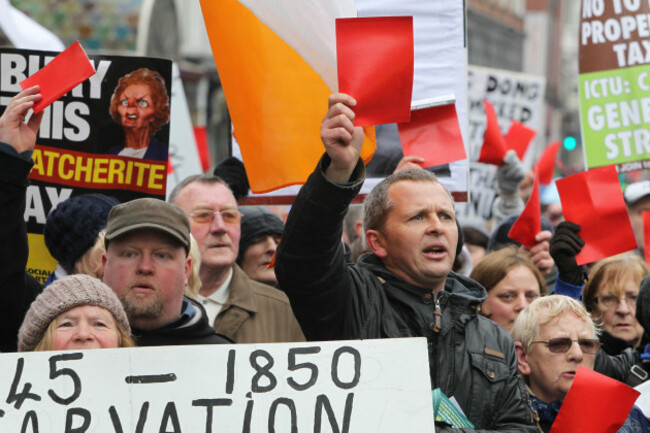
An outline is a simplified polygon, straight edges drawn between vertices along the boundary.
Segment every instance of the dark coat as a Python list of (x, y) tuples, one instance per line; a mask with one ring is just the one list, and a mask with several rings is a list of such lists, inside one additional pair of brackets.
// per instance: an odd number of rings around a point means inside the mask
[(2, 287), (0, 291), (0, 352), (16, 351), (18, 330), (31, 303), (42, 290), (41, 285), (25, 271), (27, 263), (28, 253), (27, 235), (24, 220), (25, 203), (28, 173), (31, 169), (33, 162), (0, 151), (0, 264), (0, 283)]
[(188, 345), (201, 344), (213, 344), (232, 343), (229, 339), (219, 334), (211, 327), (206, 313), (203, 307), (197, 302), (185, 296), (183, 304), (183, 312), (177, 320), (165, 326), (152, 330), (146, 331), (134, 328), (133, 327), (132, 332), (138, 346)]
[[(323, 174), (329, 160), (326, 155), (297, 196), (288, 219), (278, 252), (276, 272), (279, 282), (289, 297), (296, 316), (308, 340), (325, 340), (424, 336), (428, 339), (431, 388), (440, 387), (445, 395), (455, 397), (468, 418), (480, 431), (535, 432), (535, 428), (524, 385), (518, 374), (514, 344), (509, 334), (497, 324), (477, 314), (478, 307), (486, 298), (485, 288), (465, 277), (450, 272), (444, 289), (434, 298), (432, 291), (410, 285), (388, 271), (377, 257), (371, 254), (362, 256), (358, 264), (348, 266), (345, 261), (341, 239), (343, 218), (350, 202), (360, 189), (364, 176), (362, 162), (357, 167), (349, 184), (337, 185), (328, 181)], [(439, 304), (443, 312), (440, 332), (433, 331), (435, 302)]]

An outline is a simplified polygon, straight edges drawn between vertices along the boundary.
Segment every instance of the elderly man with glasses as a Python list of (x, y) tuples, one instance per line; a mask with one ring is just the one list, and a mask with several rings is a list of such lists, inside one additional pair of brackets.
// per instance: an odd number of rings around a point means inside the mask
[(282, 291), (250, 279), (235, 262), (238, 256), (241, 233), (241, 214), (238, 210), (236, 199), (227, 183), (219, 177), (208, 174), (189, 176), (176, 186), (170, 195), (169, 201), (179, 206), (189, 217), (192, 233), (198, 244), (201, 255), (201, 264), (199, 272), (202, 286), (199, 292), (199, 299), (207, 311), (215, 330), (238, 343), (257, 343), (305, 341), (302, 331), (293, 314), (287, 297)]
[[(537, 299), (521, 312), (515, 322), (511, 333), (514, 340), (518, 358), (518, 368), (527, 385), (533, 407), (538, 412), (540, 428), (545, 432), (549, 432), (575, 377), (579, 365), (593, 370), (596, 356), (600, 348), (597, 329), (589, 314), (581, 303), (569, 297), (561, 295), (552, 295)], [(626, 422), (619, 432), (645, 432), (650, 428), (650, 424), (641, 411), (635, 407), (630, 413)]]

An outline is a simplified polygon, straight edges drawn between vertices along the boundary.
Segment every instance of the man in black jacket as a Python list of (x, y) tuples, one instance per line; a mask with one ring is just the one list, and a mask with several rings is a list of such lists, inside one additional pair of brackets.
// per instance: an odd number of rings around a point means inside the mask
[(486, 296), (484, 288), (474, 281), (450, 272), (459, 242), (452, 197), (432, 174), (424, 170), (407, 170), (391, 176), (375, 187), (366, 199), (364, 223), (367, 243), (372, 253), (361, 256), (357, 265), (346, 266), (341, 240), (342, 222), (349, 203), (358, 192), (365, 177), (365, 167), (359, 156), (363, 139), (363, 129), (353, 127), (355, 101), (349, 95), (335, 94), (330, 96), (328, 112), (321, 125), (321, 136), (326, 153), (294, 202), (278, 252), (276, 271), (280, 285), (290, 298), (295, 313), (308, 340), (317, 340), (422, 336), (428, 340), (431, 389), (440, 387), (445, 395), (455, 398), (466, 415), (479, 431), (535, 432), (525, 389), (517, 371), (517, 360), (513, 342), (508, 333), (493, 322), (476, 314)]

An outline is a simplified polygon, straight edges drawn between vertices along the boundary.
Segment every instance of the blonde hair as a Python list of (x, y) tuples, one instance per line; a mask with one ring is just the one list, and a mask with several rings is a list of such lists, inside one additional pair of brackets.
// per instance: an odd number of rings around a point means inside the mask
[(191, 247), (190, 248), (189, 253), (192, 263), (188, 279), (188, 283), (184, 289), (184, 295), (196, 300), (202, 285), (199, 274), (201, 262), (201, 256), (196, 239), (190, 234)]
[[(32, 351), (45, 351), (54, 350), (54, 344), (56, 332), (56, 318), (51, 321), (44, 333), (43, 337), (36, 345)], [(118, 332), (118, 347), (137, 347), (130, 333), (126, 330), (122, 328), (112, 315), (111, 316)]]
[(76, 273), (90, 275), (103, 280), (103, 275), (102, 256), (105, 251), (104, 239), (106, 231), (105, 228), (99, 232), (94, 245), (89, 248), (74, 265), (74, 272)]
[(590, 331), (594, 338), (598, 337), (599, 332), (598, 328), (586, 310), (582, 303), (574, 299), (564, 295), (549, 295), (535, 300), (523, 310), (521, 312), (516, 319), (512, 328), (511, 333), (513, 340), (517, 342), (521, 342), (525, 352), (529, 351), (533, 341), (539, 336), (540, 331), (540, 327), (549, 323), (557, 317), (567, 313), (572, 313), (587, 324)]
[(631, 253), (614, 256), (604, 259), (598, 262), (589, 274), (589, 278), (583, 290), (583, 301), (587, 310), (593, 315), (598, 312), (596, 299), (601, 288), (605, 290), (607, 294), (615, 295), (619, 298), (623, 296), (625, 291), (624, 285), (627, 279), (632, 279), (638, 287), (641, 281), (646, 275), (650, 274), (650, 270), (645, 262), (638, 255)]

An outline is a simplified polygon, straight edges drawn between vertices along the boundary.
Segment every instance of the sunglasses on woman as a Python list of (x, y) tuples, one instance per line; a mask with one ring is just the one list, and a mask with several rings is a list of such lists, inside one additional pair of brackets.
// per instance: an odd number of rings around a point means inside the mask
[(533, 341), (532, 344), (537, 343), (546, 344), (550, 352), (555, 353), (565, 353), (569, 351), (574, 341), (577, 342), (582, 352), (589, 355), (595, 355), (600, 348), (601, 344), (599, 340), (582, 338), (577, 340), (573, 340), (567, 337), (560, 337), (556, 338), (552, 338), (547, 341)]

